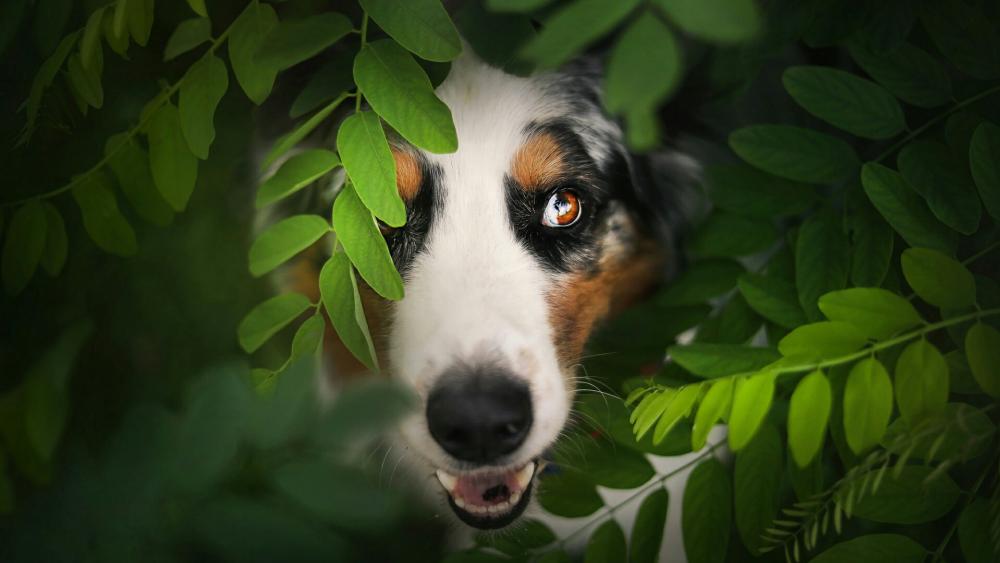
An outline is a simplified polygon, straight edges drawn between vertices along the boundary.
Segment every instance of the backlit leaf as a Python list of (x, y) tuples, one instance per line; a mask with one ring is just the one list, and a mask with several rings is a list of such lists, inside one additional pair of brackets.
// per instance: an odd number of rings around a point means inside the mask
[(730, 377), (713, 383), (703, 399), (696, 414), (692, 431), (692, 449), (696, 451), (701, 450), (706, 444), (708, 435), (715, 424), (727, 415), (732, 403), (733, 381)]
[(403, 298), (403, 289), (402, 280), (396, 270), (384, 239), (377, 226), (374, 218), (361, 201), (352, 185), (348, 184), (335, 200), (333, 211), (333, 220), (338, 242), (343, 245), (346, 253), (365, 281), (378, 293), (388, 299), (397, 300)]
[(344, 166), (361, 200), (374, 215), (392, 227), (399, 227), (406, 223), (406, 209), (397, 189), (396, 166), (379, 118), (375, 113), (366, 111), (353, 114), (342, 123), (337, 134), (337, 147), (344, 162)]
[(183, 211), (193, 191), (197, 177), (198, 160), (190, 150), (182, 132), (180, 111), (168, 101), (153, 116), (148, 125), (148, 134), (152, 177), (159, 192), (175, 211)]
[(325, 174), (341, 164), (336, 154), (328, 150), (322, 149), (309, 149), (294, 155), (284, 162), (278, 170), (261, 185), (256, 198), (256, 206), (260, 208), (271, 204), (293, 194), (312, 183)]
[(819, 308), (828, 319), (852, 324), (858, 331), (876, 340), (885, 339), (901, 331), (921, 324), (922, 320), (916, 310), (908, 300), (893, 292), (878, 288), (850, 288), (825, 294), (819, 300)]
[(773, 399), (776, 375), (765, 371), (755, 375), (738, 380), (735, 384), (733, 404), (729, 420), (729, 428), (728, 441), (730, 448), (734, 451), (738, 451), (744, 447), (753, 439), (770, 409)]
[(33, 200), (17, 209), (11, 218), (7, 233), (4, 239), (2, 262), (2, 278), (5, 291), (12, 296), (20, 293), (32, 278), (43, 255), (46, 243), (46, 215), (44, 206), (38, 200)]
[(1000, 398), (1000, 332), (991, 326), (980, 322), (973, 325), (966, 334), (965, 341), (965, 349), (971, 371), (977, 383), (991, 397)]
[(167, 42), (164, 52), (164, 61), (169, 61), (195, 48), (201, 44), (211, 40), (211, 23), (208, 18), (200, 17), (182, 21), (173, 32)]
[(322, 299), (328, 315), (341, 340), (351, 353), (369, 369), (378, 369), (363, 307), (348, 257), (343, 252), (336, 252), (326, 263), (320, 272), (319, 285)]
[(957, 310), (972, 306), (976, 299), (976, 288), (975, 279), (966, 267), (952, 258), (935, 250), (924, 248), (912, 248), (904, 251), (901, 257), (902, 270), (907, 282), (921, 299), (942, 309)]
[(656, 446), (661, 443), (681, 419), (685, 418), (690, 414), (691, 410), (700, 394), (701, 388), (697, 385), (688, 385), (677, 392), (675, 396), (660, 416), (653, 434), (653, 442)]
[(262, 346), (268, 339), (284, 327), (288, 325), (311, 306), (310, 302), (304, 295), (297, 293), (286, 293), (271, 298), (257, 305), (244, 317), (238, 328), (238, 337), (241, 347), (248, 353), (252, 353)]
[(905, 348), (897, 361), (895, 372), (895, 395), (900, 414), (908, 421), (912, 423), (924, 416), (939, 412), (944, 408), (947, 401), (949, 389), (949, 373), (947, 364), (938, 350), (926, 340), (920, 339)]
[(326, 12), (301, 19), (281, 21), (269, 31), (258, 45), (254, 58), (256, 63), (267, 69), (283, 70), (315, 56), (335, 43), (350, 32), (353, 26), (350, 20), (342, 14), (334, 12)]
[(808, 129), (784, 125), (755, 125), (736, 130), (729, 136), (729, 146), (746, 162), (766, 172), (792, 180), (820, 184), (837, 184), (855, 173), (860, 163), (854, 149), (841, 139)]
[(885, 219), (903, 238), (911, 246), (932, 248), (949, 253), (953, 253), (957, 244), (956, 235), (938, 221), (930, 211), (926, 203), (913, 189), (908, 186), (900, 174), (882, 165), (875, 163), (864, 164), (861, 176), (865, 192), (878, 211)]
[(713, 456), (697, 465), (691, 473), (684, 491), (681, 520), (684, 549), (688, 561), (696, 561), (700, 563), (721, 563), (725, 560), (732, 523), (732, 488), (731, 479), (726, 470)]
[(846, 441), (853, 452), (860, 455), (878, 444), (885, 433), (892, 412), (893, 400), (893, 388), (888, 373), (876, 358), (866, 358), (854, 365), (847, 379), (843, 399), (843, 423)]
[(863, 347), (866, 342), (866, 336), (852, 325), (845, 322), (835, 321), (821, 321), (800, 326), (781, 339), (777, 347), (783, 356), (790, 357), (817, 360), (828, 359), (851, 353)]
[(881, 86), (848, 72), (833, 68), (816, 66), (793, 66), (784, 71), (783, 81), (785, 88), (795, 101), (809, 112), (832, 125), (858, 136), (871, 139), (885, 139), (893, 137), (904, 129), (906, 125), (902, 109), (897, 100)]
[(120, 213), (115, 195), (108, 186), (107, 180), (100, 171), (87, 176), (73, 188), (72, 194), (81, 211), (84, 228), (97, 245), (104, 251), (121, 256), (132, 256), (138, 251), (135, 234), (131, 226)]
[(801, 468), (808, 466), (822, 449), (831, 410), (832, 394), (830, 383), (822, 371), (816, 370), (803, 378), (796, 387), (790, 399), (788, 419), (788, 432), (789, 448), (797, 465)]
[(228, 71), (223, 61), (214, 55), (203, 59), (193, 66), (184, 79), (180, 89), (179, 100), (179, 110), (182, 132), (192, 154), (203, 160), (208, 158), (210, 147), (215, 138), (214, 117), (216, 107), (228, 88)]
[(657, 6), (675, 23), (682, 29), (693, 36), (712, 42), (723, 43), (735, 43), (749, 40), (756, 36), (762, 27), (762, 21), (756, 5), (752, 0), (656, 0)]
[(929, 140), (917, 140), (904, 147), (900, 152), (897, 159), (900, 172), (907, 183), (925, 199), (931, 211), (941, 222), (960, 233), (968, 235), (973, 233), (978, 229), (981, 213), (981, 205), (971, 178), (966, 171), (965, 163), (954, 159), (945, 145)]
[(305, 214), (307, 215), (295, 215), (282, 220), (269, 227), (259, 235), (250, 248), (249, 253), (249, 268), (252, 275), (258, 277), (272, 270), (310, 246), (330, 231), (330, 226), (323, 218), (317, 215)]
[(462, 51), (461, 41), (451, 19), (439, 0), (413, 0), (401, 3), (391, 0), (360, 0), (361, 6), (376, 23), (398, 43), (411, 52), (424, 59), (432, 61), (449, 61), (455, 59)]
[(980, 195), (987, 211), (995, 220), (1000, 221), (1000, 127), (991, 123), (984, 122), (975, 130), (970, 147), (969, 155), (971, 170)]
[(621, 21), (639, 4), (639, 0), (623, 0), (611, 3), (601, 0), (580, 0), (561, 8), (549, 17), (540, 33), (522, 49), (521, 54), (524, 58), (537, 64), (539, 68), (554, 68), (569, 60), (591, 43), (612, 30)]

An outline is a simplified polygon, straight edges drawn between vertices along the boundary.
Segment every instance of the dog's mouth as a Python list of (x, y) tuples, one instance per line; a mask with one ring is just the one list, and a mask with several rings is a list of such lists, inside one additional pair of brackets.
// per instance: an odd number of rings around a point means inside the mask
[(532, 461), (519, 468), (507, 470), (479, 470), (457, 474), (453, 474), (441, 469), (436, 470), (438, 479), (448, 495), (449, 504), (459, 519), (471, 526), (481, 529), (495, 529), (504, 527), (513, 522), (523, 512), (529, 501), (531, 487), (537, 464)]

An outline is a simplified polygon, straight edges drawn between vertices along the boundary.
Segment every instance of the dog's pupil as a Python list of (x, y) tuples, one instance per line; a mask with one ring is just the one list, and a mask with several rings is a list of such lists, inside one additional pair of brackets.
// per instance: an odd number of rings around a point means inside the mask
[(483, 501), (492, 501), (498, 499), (506, 499), (510, 495), (508, 487), (504, 484), (500, 484), (486, 490), (483, 494)]

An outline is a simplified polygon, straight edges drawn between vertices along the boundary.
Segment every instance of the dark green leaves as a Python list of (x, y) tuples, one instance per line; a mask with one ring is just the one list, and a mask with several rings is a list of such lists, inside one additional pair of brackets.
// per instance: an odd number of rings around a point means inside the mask
[(903, 252), (901, 259), (902, 270), (907, 282), (922, 300), (943, 309), (956, 310), (971, 306), (975, 303), (976, 295), (975, 279), (965, 266), (953, 259), (937, 251), (924, 248), (911, 248)]
[(907, 183), (925, 199), (931, 211), (941, 222), (960, 233), (968, 235), (973, 233), (978, 229), (981, 212), (981, 204), (963, 162), (959, 162), (952, 157), (948, 147), (934, 141), (917, 140), (904, 147), (898, 155), (898, 167)]
[(148, 126), (148, 133), (152, 176), (158, 190), (175, 211), (183, 211), (194, 188), (197, 177), (197, 159), (190, 149), (184, 138), (180, 113), (172, 104), (166, 103), (154, 114)]
[(832, 405), (832, 392), (830, 383), (822, 371), (816, 370), (800, 380), (790, 399), (788, 419), (788, 434), (789, 448), (796, 464), (801, 468), (807, 467), (822, 449)]
[(989, 563), (995, 559), (990, 529), (991, 516), (990, 503), (983, 499), (976, 499), (964, 509), (959, 520), (958, 529), (958, 537), (962, 553), (967, 563)]
[(706, 170), (706, 182), (710, 198), (717, 207), (736, 213), (766, 218), (796, 214), (805, 210), (816, 198), (813, 187), (791, 181), (765, 173), (745, 164), (710, 165)]
[(698, 227), (690, 243), (691, 252), (702, 257), (737, 257), (750, 255), (765, 250), (775, 241), (777, 234), (772, 224), (764, 219), (743, 216), (724, 211), (714, 213)]
[(337, 145), (346, 170), (361, 200), (374, 215), (392, 227), (400, 227), (406, 222), (406, 210), (397, 188), (396, 169), (394, 160), (383, 130), (379, 117), (372, 112), (360, 112), (351, 115), (341, 125), (337, 135)]
[(867, 163), (862, 169), (861, 177), (865, 193), (882, 216), (903, 238), (910, 245), (937, 249), (949, 253), (953, 253), (957, 243), (955, 235), (937, 220), (931, 213), (923, 199), (913, 190), (897, 172), (877, 163)]
[(762, 26), (761, 18), (754, 3), (750, 0), (656, 0), (657, 4), (671, 20), (687, 33), (710, 42), (723, 43), (733, 43), (746, 41), (755, 37)]
[(45, 246), (40, 261), (41, 266), (51, 276), (58, 276), (66, 261), (68, 245), (67, 236), (64, 222), (60, 213), (51, 203), (44, 202), (43, 205), (45, 213), (46, 223)]
[(770, 526), (778, 511), (780, 496), (781, 478), (784, 467), (781, 439), (777, 429), (773, 425), (765, 424), (755, 438), (736, 456), (733, 482), (735, 514), (735, 522), (740, 538), (750, 553), (757, 554), (764, 545), (761, 540), (762, 533)]
[(149, 156), (134, 140), (127, 138), (127, 134), (123, 133), (109, 138), (105, 145), (105, 155), (110, 157), (109, 164), (121, 188), (133, 209), (144, 219), (158, 226), (170, 225), (174, 215), (173, 210), (157, 190), (152, 177)]
[(228, 88), (228, 71), (222, 60), (214, 56), (208, 56), (192, 67), (181, 85), (179, 99), (179, 112), (182, 132), (192, 153), (201, 160), (208, 158), (209, 149), (215, 137), (214, 118), (216, 107)]
[(348, 184), (335, 200), (333, 212), (333, 220), (338, 242), (342, 244), (348, 256), (366, 282), (379, 294), (389, 299), (397, 300), (403, 298), (403, 288), (402, 281), (394, 266), (385, 241), (379, 230), (371, 213), (364, 206), (352, 185)]
[(972, 326), (965, 335), (965, 349), (972, 375), (981, 388), (991, 397), (1000, 398), (1000, 332), (991, 326), (980, 322)]
[(255, 1), (250, 3), (233, 24), (228, 42), (229, 59), (237, 80), (250, 100), (259, 105), (267, 98), (271, 91), (278, 70), (256, 61), (255, 54), (262, 41), (278, 23), (278, 18), (273, 8), (268, 4)]
[(340, 165), (340, 161), (336, 154), (328, 150), (322, 149), (310, 149), (296, 154), (283, 163), (276, 173), (265, 181), (259, 189), (256, 200), (256, 207), (261, 208), (289, 196), (307, 186), (331, 170)]
[(360, 0), (362, 7), (375, 22), (403, 47), (420, 57), (427, 60), (443, 62), (454, 59), (461, 53), (462, 47), (458, 33), (444, 8), (439, 0), (417, 0), (400, 3), (390, 0)]
[(211, 40), (211, 21), (207, 18), (202, 17), (189, 19), (180, 23), (168, 40), (164, 52), (164, 61), (168, 61), (193, 49), (204, 42)]
[(694, 343), (687, 345), (677, 345), (668, 347), (668, 353), (673, 360), (693, 374), (708, 378), (720, 377), (735, 374), (755, 371), (779, 359), (778, 355), (770, 348), (754, 347), (726, 344), (704, 343)]
[(848, 241), (842, 230), (839, 218), (833, 213), (828, 212), (815, 215), (806, 220), (799, 229), (795, 250), (795, 275), (800, 303), (808, 319), (815, 321), (821, 318), (817, 302), (820, 296), (830, 291), (842, 289), (846, 286), (850, 268), (850, 259)]
[(654, 469), (643, 453), (635, 449), (618, 447), (616, 443), (604, 438), (591, 439), (583, 436), (575, 445), (581, 446), (576, 449), (571, 442), (568, 447), (557, 449), (557, 458), (564, 466), (573, 468), (593, 484), (615, 489), (630, 489), (642, 485), (655, 475)]
[(959, 496), (960, 490), (952, 479), (945, 473), (930, 477), (935, 468), (924, 466), (906, 466), (897, 477), (886, 477), (874, 493), (862, 497), (854, 506), (853, 514), (858, 517), (878, 522), (896, 524), (917, 524), (932, 521), (944, 515), (953, 507)]
[(990, 123), (983, 123), (978, 127), (973, 135), (969, 155), (972, 174), (981, 197), (988, 213), (996, 220), (1000, 220), (1000, 127)]
[(939, 412), (944, 408), (947, 401), (949, 389), (949, 370), (945, 359), (935, 347), (924, 339), (912, 343), (903, 350), (897, 362), (895, 372), (895, 390), (896, 400), (901, 416), (912, 424), (923, 416)]
[(97, 245), (107, 252), (121, 256), (131, 256), (137, 252), (137, 243), (133, 229), (121, 214), (114, 194), (107, 185), (107, 180), (101, 172), (89, 174), (73, 188), (72, 193), (81, 211), (84, 228)]
[(719, 296), (731, 290), (737, 279), (745, 270), (738, 262), (730, 260), (704, 260), (693, 263), (671, 282), (668, 288), (656, 298), (658, 303), (671, 306), (682, 305), (695, 305), (704, 303), (713, 297)]
[(853, 45), (850, 50), (852, 56), (862, 69), (893, 94), (904, 101), (920, 107), (933, 108), (947, 103), (952, 97), (951, 81), (947, 70), (940, 62), (925, 51), (909, 43), (903, 43), (894, 49), (877, 54), (860, 45)]
[(624, 562), (626, 558), (626, 540), (622, 529), (614, 519), (609, 519), (596, 529), (591, 536), (588, 542), (584, 556), (584, 563), (602, 563), (614, 561)]
[(310, 302), (304, 295), (297, 293), (288, 293), (273, 297), (261, 303), (252, 309), (241, 322), (238, 328), (238, 338), (241, 346), (247, 353), (251, 353), (258, 349), (272, 336), (284, 327), (288, 325), (311, 306)]
[(578, 473), (565, 469), (558, 474), (543, 476), (539, 483), (539, 502), (545, 510), (553, 514), (569, 518), (577, 518), (592, 514), (604, 505), (593, 484)]
[(329, 259), (320, 272), (319, 285), (323, 303), (331, 322), (341, 340), (351, 353), (369, 369), (377, 369), (377, 362), (362, 303), (349, 259), (343, 252), (337, 252)]
[(962, 71), (973, 77), (985, 80), (1000, 78), (1000, 37), (992, 20), (976, 8), (960, 0), (942, 0), (923, 4), (920, 15), (921, 22), (940, 51)]
[(714, 458), (710, 458), (697, 466), (691, 473), (684, 491), (682, 511), (682, 530), (685, 553), (689, 561), (704, 563), (721, 563), (725, 559), (732, 522), (732, 486), (730, 478), (722, 464)]
[(826, 67), (810, 66), (798, 66), (787, 69), (782, 78), (786, 89), (796, 102), (812, 114), (837, 127), (858, 136), (873, 139), (888, 139), (901, 132), (906, 126), (902, 109), (896, 99), (883, 88), (867, 80), (845, 71)]
[(272, 28), (257, 47), (255, 58), (256, 63), (269, 70), (283, 70), (312, 57), (329, 47), (350, 32), (353, 26), (349, 19), (343, 15), (335, 12), (328, 12), (297, 20), (282, 21)]
[(738, 284), (740, 291), (751, 308), (765, 318), (785, 328), (793, 328), (805, 323), (806, 319), (799, 301), (795, 286), (779, 278), (768, 277), (752, 273), (747, 273), (740, 277)]
[(922, 546), (911, 539), (901, 535), (891, 534), (872, 534), (839, 543), (826, 550), (813, 559), (809, 563), (921, 563), (925, 559), (927, 552)]
[(860, 332), (876, 340), (885, 339), (901, 331), (921, 324), (922, 320), (917, 312), (908, 300), (890, 291), (878, 288), (851, 288), (825, 294), (819, 300), (819, 308), (829, 320), (851, 323)]
[(639, 0), (623, 0), (611, 3), (600, 0), (580, 0), (561, 9), (546, 20), (546, 25), (534, 40), (529, 43), (522, 51), (522, 57), (537, 64), (538, 68), (551, 68), (556, 67), (567, 61), (589, 44), (609, 32), (639, 4)]
[(753, 438), (770, 409), (773, 399), (776, 375), (765, 371), (759, 374), (738, 380), (735, 385), (733, 404), (729, 420), (728, 442), (732, 451), (738, 451), (748, 444)]
[(729, 136), (729, 145), (743, 160), (762, 170), (781, 177), (804, 182), (820, 184), (838, 183), (855, 173), (860, 163), (853, 149), (843, 140), (812, 130), (783, 125), (757, 125), (739, 129)]
[(32, 277), (41, 259), (46, 243), (46, 215), (44, 206), (37, 201), (31, 201), (17, 210), (11, 219), (7, 234), (4, 241), (2, 260), (2, 278), (5, 291), (12, 296), (20, 293)]
[(417, 146), (436, 153), (453, 153), (458, 146), (450, 109), (435, 96), (430, 81), (421, 67), (413, 60), (412, 56), (391, 40), (379, 40), (365, 45), (355, 58), (354, 75), (358, 87), (374, 110), (380, 116), (405, 138)]
[(258, 236), (249, 250), (249, 269), (253, 276), (258, 277), (272, 270), (297, 254), (310, 246), (330, 231), (329, 225), (323, 218), (316, 215), (297, 215), (287, 218), (271, 226)]
[(878, 444), (885, 433), (892, 410), (893, 402), (892, 398), (893, 388), (888, 373), (879, 361), (874, 358), (867, 358), (858, 362), (851, 370), (844, 389), (843, 406), (843, 422), (846, 441), (853, 452), (859, 455)]
[(645, 498), (640, 506), (630, 536), (628, 563), (656, 563), (659, 559), (659, 553), (665, 526), (668, 508), (669, 495), (666, 489), (661, 488), (654, 491)]

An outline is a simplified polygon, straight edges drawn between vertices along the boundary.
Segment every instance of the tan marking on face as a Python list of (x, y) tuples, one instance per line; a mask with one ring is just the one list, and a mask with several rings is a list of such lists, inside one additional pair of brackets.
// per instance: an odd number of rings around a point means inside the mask
[(542, 132), (533, 135), (516, 151), (511, 164), (511, 172), (514, 179), (524, 190), (533, 191), (547, 188), (560, 179), (565, 173), (566, 164), (562, 150), (557, 141), (551, 134)]
[(423, 180), (421, 168), (416, 156), (409, 150), (402, 148), (392, 147), (392, 153), (394, 158), (396, 170), (397, 186), (399, 194), (405, 201), (412, 202), (415, 198), (420, 189)]

